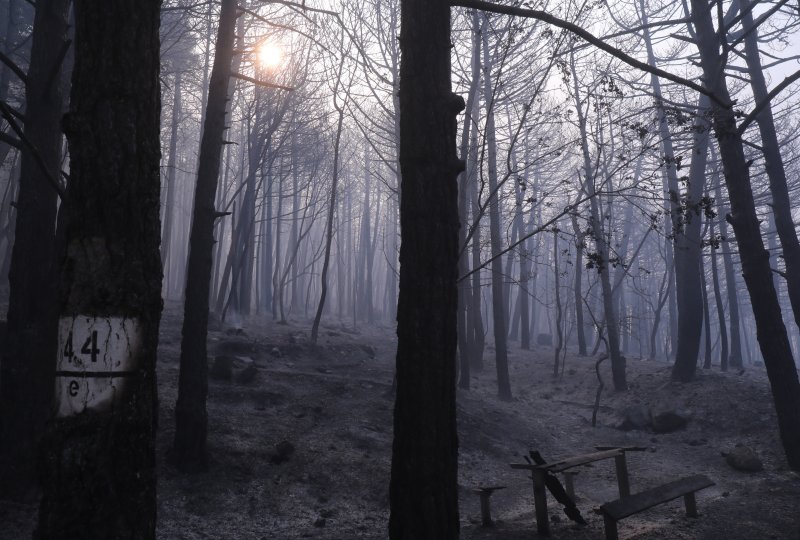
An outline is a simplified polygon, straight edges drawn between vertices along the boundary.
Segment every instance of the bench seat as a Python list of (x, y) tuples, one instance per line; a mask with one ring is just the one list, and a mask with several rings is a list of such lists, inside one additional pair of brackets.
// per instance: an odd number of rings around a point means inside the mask
[(604, 518), (607, 540), (617, 540), (617, 521), (660, 504), (676, 499), (683, 496), (688, 517), (697, 517), (696, 505), (694, 493), (715, 484), (706, 475), (696, 475), (687, 477), (604, 504), (600, 508)]

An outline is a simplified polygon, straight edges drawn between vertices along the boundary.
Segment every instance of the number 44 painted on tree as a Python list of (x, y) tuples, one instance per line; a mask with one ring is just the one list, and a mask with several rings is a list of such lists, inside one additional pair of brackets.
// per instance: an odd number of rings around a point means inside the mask
[(136, 373), (134, 362), (140, 347), (141, 337), (140, 327), (136, 319), (120, 317), (99, 317), (80, 315), (68, 317), (62, 317), (59, 321), (59, 342), (55, 390), (56, 394), (57, 416), (62, 417), (76, 415), (88, 410), (102, 412), (107, 410), (122, 397), (127, 380)]

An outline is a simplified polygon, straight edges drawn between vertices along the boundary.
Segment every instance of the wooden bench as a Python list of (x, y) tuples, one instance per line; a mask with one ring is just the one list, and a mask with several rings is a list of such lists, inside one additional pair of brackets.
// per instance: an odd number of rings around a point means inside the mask
[(505, 489), (505, 486), (488, 486), (486, 487), (478, 487), (472, 491), (476, 493), (480, 496), (480, 500), (482, 521), (482, 526), (486, 527), (490, 527), (494, 525), (494, 523), (491, 517), (490, 502), (490, 498), (493, 493), (498, 490)]
[(617, 522), (629, 516), (663, 503), (676, 499), (683, 495), (687, 517), (697, 517), (695, 492), (715, 484), (705, 475), (696, 475), (677, 480), (633, 495), (624, 496), (617, 500), (603, 504), (600, 508), (604, 518), (606, 540), (618, 540)]
[(534, 503), (538, 533), (543, 536), (548, 536), (550, 532), (549, 527), (545, 481), (547, 474), (565, 473), (565, 482), (568, 496), (574, 501), (574, 491), (573, 478), (569, 473), (572, 468), (606, 459), (614, 458), (615, 462), (620, 497), (630, 496), (630, 487), (625, 452), (629, 450), (642, 450), (638, 447), (603, 447), (601, 451), (572, 457), (558, 461), (541, 465), (529, 463), (521, 464), (510, 464), (510, 468), (526, 470), (532, 472), (533, 482)]

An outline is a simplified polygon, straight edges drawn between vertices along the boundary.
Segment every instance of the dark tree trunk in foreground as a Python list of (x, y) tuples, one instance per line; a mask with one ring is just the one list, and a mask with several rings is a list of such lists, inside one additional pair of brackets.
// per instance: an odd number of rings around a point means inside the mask
[(456, 334), (458, 241), (457, 176), (463, 165), (456, 156), (456, 114), (465, 107), (463, 99), (450, 93), (450, 7), (446, 0), (402, 0), (400, 110), (401, 136), (400, 142), (402, 242), (400, 252), (400, 288), (397, 321), (398, 346), (396, 362), (397, 390), (394, 414), (394, 434), (390, 492), (390, 537), (394, 540), (445, 540), (458, 538), (459, 528), (457, 479), (456, 380)]
[(236, 19), (237, 0), (223, 0), (213, 66), (209, 86), (208, 100), (198, 162), (198, 171), (187, 267), (186, 289), (180, 360), (179, 390), (175, 413), (175, 436), (170, 458), (173, 464), (183, 470), (197, 470), (206, 468), (207, 413), (206, 408), (207, 386), (207, 335), (210, 283), (214, 240), (213, 235), (214, 222), (218, 215), (214, 205), (218, 181), (225, 120), (228, 85), (231, 69)]
[(155, 429), (157, 410), (155, 367), (161, 305), (160, 225), (159, 220), (160, 175), (159, 0), (116, 0), (102, 3), (79, 0), (75, 2), (76, 48), (70, 110), (63, 123), (69, 142), (71, 179), (65, 203), (67, 215), (66, 252), (61, 271), (56, 385), (56, 419), (45, 439), (41, 473), (43, 491), (36, 537), (51, 539), (146, 539), (155, 537), (156, 504)]
[[(722, 159), (732, 212), (727, 218), (732, 224), (738, 244), (744, 279), (749, 293), (757, 330), (757, 337), (765, 363), (773, 394), (781, 438), (790, 468), (800, 471), (800, 385), (771, 272), (768, 253), (763, 244), (741, 137), (737, 129), (733, 108), (715, 103), (713, 107), (714, 117), (713, 123)], [(722, 63), (707, 0), (692, 0), (692, 17), (698, 38), (698, 44), (705, 83), (723, 103), (731, 103), (724, 75), (717, 69)]]
[(36, 149), (47, 170), (41, 168), (29, 148), (23, 148), (19, 191), (17, 196), (16, 233), (9, 273), (10, 294), (9, 299), (7, 336), (0, 373), (0, 496), (16, 497), (26, 495), (35, 484), (35, 448), (50, 415), (52, 395), (53, 359), (56, 353), (56, 328), (57, 324), (55, 231), (57, 207), (57, 192), (52, 179), (60, 179), (62, 140), (60, 125), (64, 102), (60, 78), (61, 52), (65, 46), (69, 0), (42, 0), (37, 3), (30, 63), (26, 88), (25, 135)]

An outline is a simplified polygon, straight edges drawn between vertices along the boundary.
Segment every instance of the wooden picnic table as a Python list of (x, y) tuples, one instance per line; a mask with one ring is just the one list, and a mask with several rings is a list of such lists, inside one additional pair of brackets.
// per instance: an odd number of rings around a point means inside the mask
[(625, 454), (628, 451), (641, 451), (646, 449), (641, 447), (619, 447), (601, 446), (596, 448), (600, 451), (580, 455), (541, 465), (529, 463), (511, 463), (510, 468), (515, 469), (530, 471), (532, 475), (535, 513), (538, 533), (543, 536), (549, 536), (550, 532), (549, 527), (545, 480), (547, 474), (554, 474), (561, 473), (565, 475), (566, 490), (569, 497), (574, 500), (574, 487), (571, 469), (583, 465), (607, 459), (614, 458), (620, 498), (630, 496), (630, 485)]

